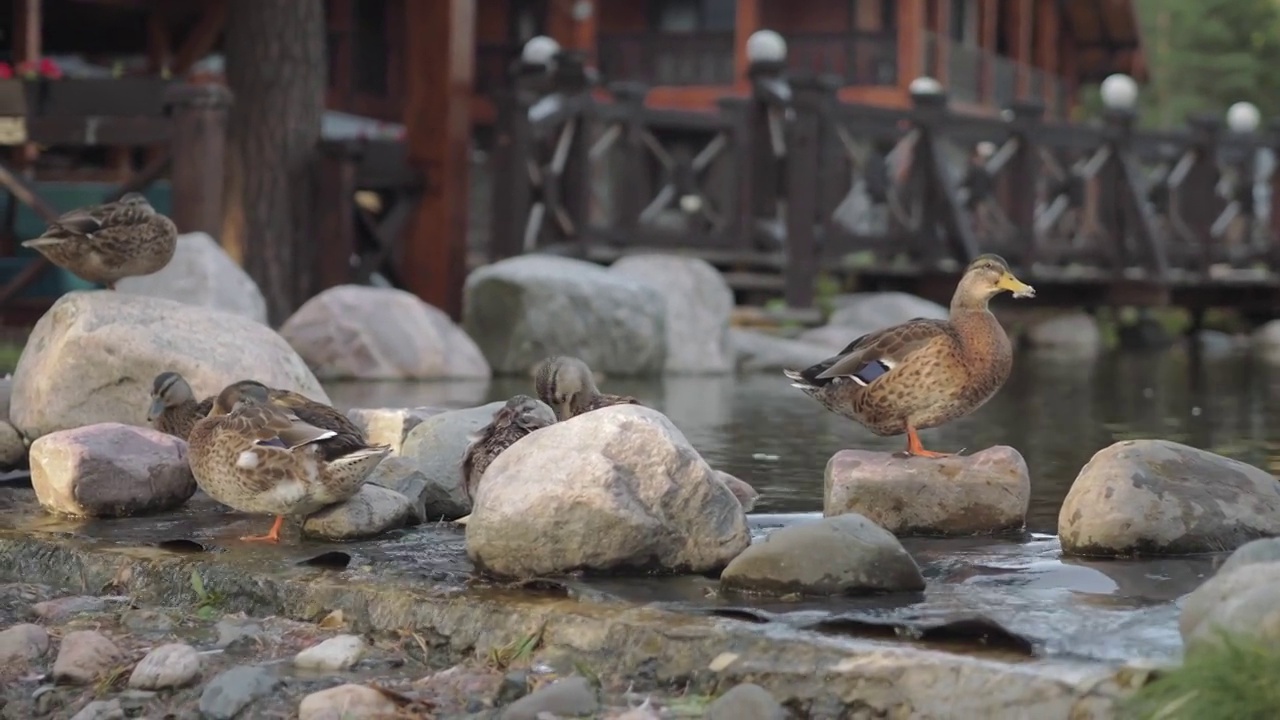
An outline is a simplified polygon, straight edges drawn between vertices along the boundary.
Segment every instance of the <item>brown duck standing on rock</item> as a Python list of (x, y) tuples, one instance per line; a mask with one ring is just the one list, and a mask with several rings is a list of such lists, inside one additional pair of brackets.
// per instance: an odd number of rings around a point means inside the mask
[(1003, 291), (1011, 292), (1016, 299), (1034, 297), (1035, 289), (1017, 279), (1000, 256), (986, 253), (973, 260), (965, 271), (952, 298), (948, 321), (919, 318), (858, 337), (838, 354), (801, 371), (784, 370), (794, 385), (822, 403), (828, 410), (858, 422), (880, 437), (907, 433), (907, 454), (932, 458), (951, 455), (924, 449), (916, 431), (941, 425), (976, 410), (991, 398), (1007, 380), (1012, 366), (1012, 347), (1007, 335), (988, 307), (989, 300)]
[(599, 408), (625, 404), (640, 404), (634, 397), (601, 393), (595, 383), (593, 374), (589, 366), (578, 358), (566, 356), (555, 356), (546, 359), (539, 365), (535, 379), (535, 389), (538, 397), (555, 411), (558, 419), (562, 421)]
[(388, 445), (355, 444), (338, 433), (302, 420), (293, 410), (269, 398), (266, 387), (251, 380), (230, 385), (217, 396), (208, 417), (197, 422), (189, 439), (189, 463), (199, 488), (217, 501), (241, 512), (276, 515), (275, 523), (266, 535), (242, 537), (247, 541), (278, 542), (285, 516), (307, 516), (329, 506), (349, 499), (357, 493), (373, 469), (392, 451)]
[(526, 395), (520, 394), (509, 399), (504, 406), (494, 413), (492, 421), (469, 437), (469, 442), (462, 459), (463, 492), (469, 502), (473, 502), (482, 476), (494, 459), (518, 440), (538, 429), (554, 424), (557, 418), (547, 410), (545, 405)]
[(115, 202), (74, 210), (55, 219), (41, 236), (24, 242), (23, 246), (37, 250), (51, 262), (88, 281), (102, 284), (114, 291), (116, 282), (127, 277), (152, 274), (164, 268), (172, 259), (176, 246), (177, 228), (169, 218), (157, 212), (143, 195), (135, 192), (126, 194)]

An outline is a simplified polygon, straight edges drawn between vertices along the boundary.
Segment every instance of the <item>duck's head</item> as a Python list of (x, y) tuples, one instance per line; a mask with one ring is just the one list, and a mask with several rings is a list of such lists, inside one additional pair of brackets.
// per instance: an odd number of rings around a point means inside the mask
[(147, 198), (143, 194), (136, 192), (129, 192), (120, 197), (117, 203), (122, 206), (144, 210), (148, 212), (154, 213), (154, 209)]
[(553, 411), (545, 403), (526, 395), (520, 394), (512, 397), (506, 403), (495, 415), (494, 420), (495, 425), (503, 424), (514, 425), (529, 431), (535, 430), (555, 423), (557, 419)]
[(1028, 298), (1036, 296), (1034, 288), (1016, 278), (1010, 270), (1006, 261), (997, 254), (985, 254), (977, 257), (967, 267), (959, 284), (952, 302), (952, 306), (985, 308), (990, 299), (1003, 292), (1011, 292), (1015, 298)]
[(564, 420), (571, 416), (574, 403), (577, 398), (593, 398), (598, 392), (592, 372), (585, 362), (577, 358), (565, 356), (557, 356), (545, 359), (538, 368), (535, 379), (535, 387), (538, 397), (555, 411), (557, 418)]
[(179, 373), (167, 371), (155, 376), (151, 393), (151, 402), (147, 418), (148, 422), (152, 422), (166, 410), (195, 400), (192, 389), (189, 384)]
[(242, 380), (227, 386), (219, 394), (215, 400), (210, 412), (210, 416), (230, 414), (242, 403), (259, 403), (264, 404), (269, 403), (268, 388), (261, 383), (253, 380)]

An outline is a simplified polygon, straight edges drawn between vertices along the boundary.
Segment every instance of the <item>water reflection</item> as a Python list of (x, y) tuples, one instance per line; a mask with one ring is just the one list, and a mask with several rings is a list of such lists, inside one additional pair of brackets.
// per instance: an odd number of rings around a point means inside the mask
[[(1280, 370), (1254, 363), (1246, 355), (1215, 358), (1193, 365), (1184, 352), (1172, 350), (1163, 352), (1112, 354), (1091, 361), (1034, 353), (1020, 354), (1008, 384), (992, 401), (972, 415), (943, 428), (922, 432), (925, 445), (943, 450), (1010, 444), (1023, 453), (1032, 472), (1033, 495), (1028, 522), (1031, 531), (1055, 532), (1058, 508), (1077, 472), (1096, 451), (1120, 439), (1146, 437), (1164, 438), (1211, 450), (1275, 471), (1280, 465), (1280, 436), (1264, 420), (1280, 409)], [(812, 512), (821, 509), (824, 468), (828, 458), (840, 448), (859, 447), (898, 451), (906, 442), (901, 438), (880, 438), (828, 412), (790, 385), (779, 373), (735, 377), (678, 377), (644, 380), (609, 378), (603, 385), (608, 391), (631, 394), (666, 413), (714, 466), (747, 480), (763, 493), (756, 512)], [(503, 377), (487, 383), (375, 383), (330, 385), (327, 390), (339, 407), (437, 405), (461, 407), (532, 391), (531, 380)]]

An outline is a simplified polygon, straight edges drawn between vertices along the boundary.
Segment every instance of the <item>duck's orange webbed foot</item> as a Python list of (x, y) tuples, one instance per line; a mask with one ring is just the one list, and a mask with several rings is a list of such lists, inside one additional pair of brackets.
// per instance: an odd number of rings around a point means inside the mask
[(931, 451), (924, 448), (914, 428), (908, 426), (907, 431), (907, 438), (908, 442), (906, 453), (910, 456), (915, 456), (935, 459), (955, 456), (955, 453), (948, 453)]
[(284, 522), (284, 516), (277, 516), (273, 525), (267, 534), (258, 536), (243, 536), (239, 539), (246, 542), (260, 542), (279, 543), (281, 539), (280, 535)]

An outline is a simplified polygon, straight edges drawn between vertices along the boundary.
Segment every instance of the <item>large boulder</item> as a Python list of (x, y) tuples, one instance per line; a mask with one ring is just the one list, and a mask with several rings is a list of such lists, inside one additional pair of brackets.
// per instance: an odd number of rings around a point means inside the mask
[(925, 581), (918, 566), (894, 535), (859, 514), (850, 513), (785, 527), (775, 531), (733, 559), (721, 574), (720, 583), (726, 589), (772, 594), (851, 595), (901, 591), (922, 591), (925, 587)]
[(490, 377), (489, 365), (475, 343), (442, 311), (424, 302), (413, 294), (397, 289), (355, 285), (331, 287), (308, 300), (281, 326), (280, 333), (304, 359), (320, 379), (394, 380), (481, 379)]
[(113, 423), (102, 423), (52, 433), (41, 437), (32, 444), (30, 457), (33, 488), (40, 504), (51, 512), (80, 517), (124, 517), (171, 509), (181, 505), (195, 493), (197, 486), (187, 461), (187, 445), (185, 441), (151, 429)]
[(117, 290), (126, 293), (162, 298), (197, 306), (217, 309), (246, 317), (261, 323), (267, 323), (267, 309), (264, 296), (255, 282), (222, 248), (211, 236), (202, 232), (179, 235), (173, 259), (162, 270), (149, 275), (125, 278), (117, 283)]
[(739, 370), (750, 372), (780, 371), (786, 369), (803, 369), (823, 360), (833, 354), (833, 348), (829, 345), (785, 338), (759, 331), (735, 328), (730, 330), (730, 337)]
[(699, 374), (728, 374), (734, 370), (735, 358), (729, 335), (730, 318), (734, 305), (732, 290), (719, 272), (706, 261), (695, 257), (658, 254), (637, 254), (623, 257), (611, 266), (610, 271), (646, 283), (659, 291), (666, 301), (665, 325), (667, 354), (664, 371), (668, 373)]
[(661, 373), (667, 357), (665, 326), (666, 304), (661, 292), (647, 284), (588, 262), (548, 255), (532, 254), (507, 259), (475, 270), (466, 280), (463, 325), (485, 355), (495, 373), (523, 375), (546, 356), (563, 354), (579, 357), (597, 372), (614, 375), (637, 375)]
[(1032, 325), (1026, 333), (1026, 343), (1033, 348), (1065, 354), (1075, 357), (1096, 355), (1103, 349), (1103, 339), (1097, 320), (1090, 314), (1081, 311), (1055, 316)]
[(239, 315), (162, 299), (103, 290), (73, 292), (63, 295), (35, 325), (14, 373), (10, 420), (28, 440), (53, 432), (106, 421), (145, 426), (151, 388), (156, 375), (168, 369), (183, 374), (199, 398), (214, 394), (229, 384), (250, 377), (271, 386), (296, 391), (324, 403), (329, 399), (302, 359), (271, 328)]
[(1186, 597), (1182, 604), (1179, 627), (1185, 645), (1189, 651), (1217, 643), (1224, 635), (1250, 638), (1273, 646), (1280, 641), (1280, 560), (1241, 564), (1229, 569), (1225, 568)]
[(1075, 479), (1059, 512), (1058, 529), (1064, 552), (1081, 555), (1110, 556), (1191, 554), (1232, 550), (1256, 538), (1280, 535), (1280, 483), (1269, 472), (1210, 452), (1165, 440), (1135, 440), (1116, 443), (1096, 453)]
[(352, 408), (347, 411), (348, 418), (364, 433), (366, 438), (371, 445), (390, 445), (394, 454), (400, 454), (404, 442), (410, 431), (427, 418), (447, 411), (447, 408), (433, 407), (417, 407), (413, 408)]
[(867, 332), (899, 324), (915, 318), (948, 319), (949, 309), (939, 304), (904, 292), (869, 292), (837, 296), (833, 303), (835, 308), (827, 321), (829, 325), (855, 328)]
[(707, 572), (720, 569), (751, 544), (745, 515), (738, 501), (676, 427), (659, 411), (629, 404), (601, 409), (538, 430), (511, 446), (490, 465), (479, 489), (466, 531), (467, 554), (478, 567), (497, 576), (524, 577), (580, 571)]
[(841, 450), (829, 460), (825, 470), (824, 515), (830, 517), (852, 512), (859, 513), (895, 535), (921, 534), (935, 536), (987, 534), (1018, 529), (1024, 526), (1031, 495), (1030, 479), (1025, 459), (1009, 446), (995, 446), (970, 455), (939, 458), (905, 457), (895, 454), (862, 450)]

